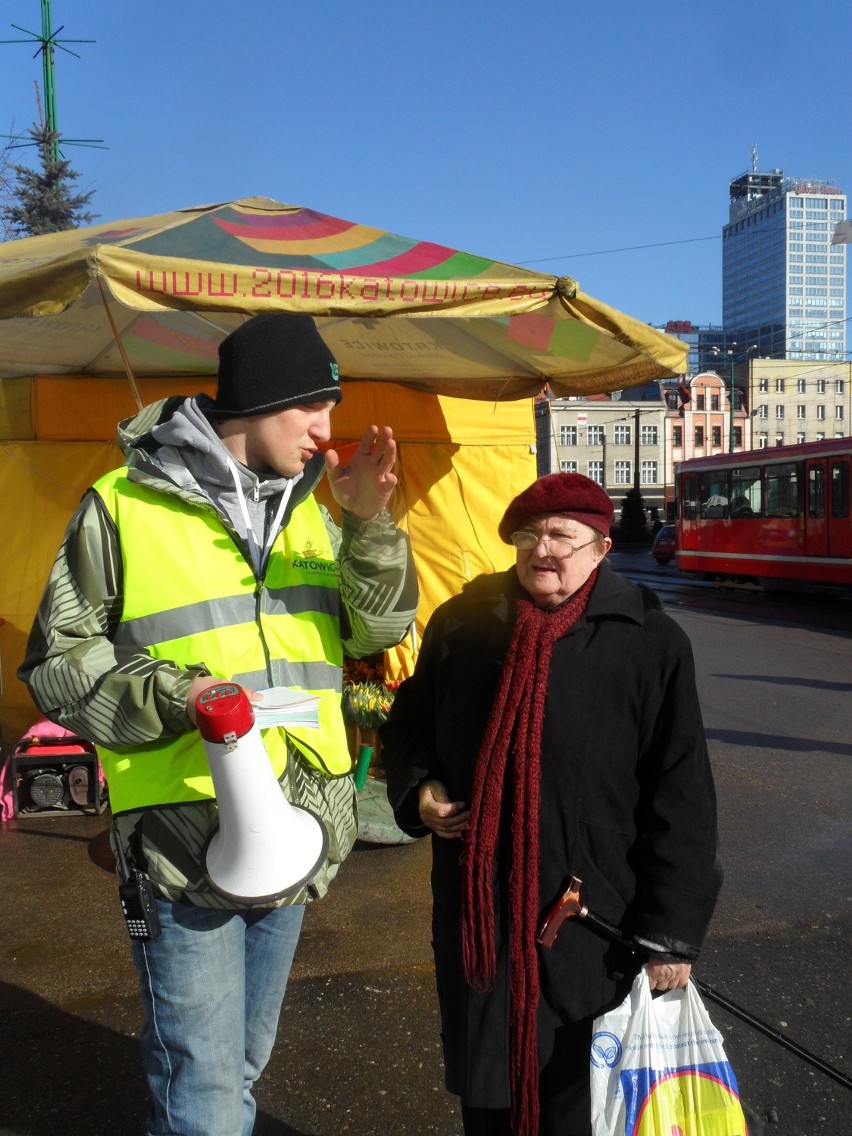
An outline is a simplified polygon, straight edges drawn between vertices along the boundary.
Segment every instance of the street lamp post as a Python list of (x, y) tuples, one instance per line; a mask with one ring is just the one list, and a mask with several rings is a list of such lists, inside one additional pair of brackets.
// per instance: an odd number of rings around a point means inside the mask
[[(730, 361), (730, 383), (729, 406), (729, 437), (728, 452), (733, 454), (734, 450), (734, 375), (735, 363), (733, 350), (729, 350), (728, 354)], [(737, 347), (734, 342), (731, 347)]]
[[(729, 425), (728, 452), (733, 454), (734, 450), (734, 369), (735, 365), (734, 350), (737, 346), (736, 342), (732, 342), (729, 349), (725, 352), (729, 357), (730, 364), (729, 409)], [(720, 348), (715, 346), (710, 349), (717, 357), (721, 357), (723, 352)]]
[[(735, 436), (734, 418), (735, 400), (735, 354), (736, 342), (732, 342), (727, 350), (723, 352), (719, 347), (711, 347), (712, 352), (719, 357), (726, 353), (729, 357), (730, 368), (729, 387), (729, 425), (728, 452), (733, 454), (735, 446), (734, 440)], [(756, 344), (747, 348), (740, 358), (747, 359), (757, 348)]]

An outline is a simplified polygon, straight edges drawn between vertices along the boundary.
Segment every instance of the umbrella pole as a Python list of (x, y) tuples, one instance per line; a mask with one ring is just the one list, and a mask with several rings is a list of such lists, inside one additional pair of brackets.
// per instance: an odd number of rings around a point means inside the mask
[(139, 410), (143, 410), (143, 402), (126, 352), (107, 300), (102, 281), (98, 277), (97, 282), (108, 319), (110, 324), (114, 339), (122, 359), (131, 389)]
[[(537, 937), (537, 942), (546, 947), (552, 947), (562, 923), (568, 918), (575, 916), (596, 929), (610, 939), (629, 949), (635, 954), (639, 953), (636, 945), (625, 937), (617, 928), (589, 910), (580, 899), (581, 880), (572, 877), (568, 890), (559, 898), (543, 919)], [(814, 1067), (847, 1089), (852, 1089), (852, 1078), (809, 1051), (770, 1025), (693, 976), (692, 980), (699, 992), (759, 1032), (770, 1038)]]

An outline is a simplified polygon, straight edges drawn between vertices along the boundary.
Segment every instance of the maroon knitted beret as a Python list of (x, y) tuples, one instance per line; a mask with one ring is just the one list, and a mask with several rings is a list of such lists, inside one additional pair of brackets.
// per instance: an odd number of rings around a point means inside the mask
[(542, 514), (559, 513), (594, 529), (606, 537), (610, 536), (610, 528), (614, 513), (613, 504), (604, 489), (596, 482), (578, 473), (556, 473), (539, 478), (513, 500), (508, 507), (499, 526), (499, 535), (505, 543), (510, 543), (511, 533), (517, 530), (529, 517)]

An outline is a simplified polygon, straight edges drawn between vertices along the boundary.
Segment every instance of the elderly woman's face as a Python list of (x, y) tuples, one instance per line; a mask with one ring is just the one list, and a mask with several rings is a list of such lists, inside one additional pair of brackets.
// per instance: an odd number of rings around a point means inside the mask
[[(539, 539), (533, 548), (528, 549), (516, 548), (516, 570), (520, 583), (536, 605), (545, 608), (557, 607), (584, 584), (611, 546), (609, 537), (598, 542), (599, 533), (590, 527), (557, 513), (530, 517), (520, 526), (519, 531), (533, 534)], [(547, 543), (549, 538), (557, 542), (556, 548)], [(576, 549), (572, 554), (569, 547)]]

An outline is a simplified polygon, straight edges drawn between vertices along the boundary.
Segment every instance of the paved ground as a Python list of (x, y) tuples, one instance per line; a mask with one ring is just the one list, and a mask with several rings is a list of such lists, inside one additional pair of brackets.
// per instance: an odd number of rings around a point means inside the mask
[[(443, 1089), (428, 923), (428, 842), (390, 846), (359, 843), (327, 898), (309, 909), (285, 1005), (277, 1047), (259, 1089), (259, 1136), (459, 1136), (455, 1102)], [(140, 1013), (123, 923), (118, 913), (104, 816), (21, 819), (0, 831), (3, 933), (0, 937), (0, 1060), (5, 1073), (0, 1105), (0, 1136), (134, 1136), (142, 1130), (146, 1099), (135, 1046)], [(842, 1068), (845, 985), (837, 986), (838, 965), (848, 950), (848, 927), (829, 911), (817, 922), (803, 922), (793, 910), (778, 912), (765, 880), (773, 874), (772, 862), (762, 862), (750, 896), (725, 892), (700, 966), (703, 979)], [(724, 1032), (750, 1114), (752, 1135), (810, 1136), (848, 1133), (848, 1094), (800, 1060), (708, 1003), (714, 1021)], [(745, 830), (751, 807), (743, 795), (735, 801), (727, 769), (718, 777), (730, 834)], [(730, 873), (755, 868), (737, 862), (744, 855), (728, 838)], [(774, 1106), (782, 1122), (776, 1129), (760, 1122)], [(807, 891), (806, 883), (791, 880), (791, 888)]]
[[(428, 845), (417, 842), (400, 846), (358, 845), (326, 900), (309, 908), (285, 1006), (278, 1044), (266, 1076), (258, 1087), (259, 1134), (312, 1136), (458, 1133), (454, 1100), (443, 1090), (428, 924)], [(0, 831), (3, 933), (0, 942), (0, 1001), (2, 1005), (0, 1125), (1, 1136), (130, 1136), (141, 1131), (146, 1093), (138, 1067), (135, 1035), (140, 1022), (134, 975), (118, 908), (104, 815), (18, 819)]]

